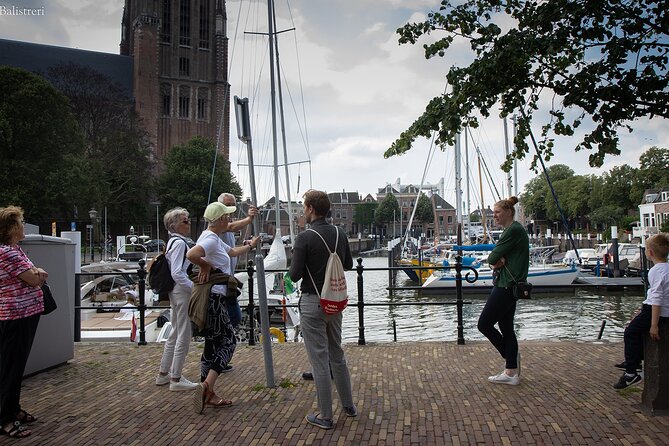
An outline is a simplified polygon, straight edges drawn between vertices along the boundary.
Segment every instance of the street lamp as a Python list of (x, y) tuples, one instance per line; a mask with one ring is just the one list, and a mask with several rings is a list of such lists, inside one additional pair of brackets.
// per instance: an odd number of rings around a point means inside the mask
[(159, 205), (162, 203), (159, 201), (155, 201), (150, 203), (151, 205), (155, 205), (156, 207), (156, 239), (160, 239), (159, 212)]
[(94, 225), (98, 215), (98, 213), (93, 207), (89, 212), (89, 216), (91, 220), (90, 231), (89, 239), (90, 243), (91, 259), (91, 263), (95, 262), (94, 261), (93, 240), (94, 229)]

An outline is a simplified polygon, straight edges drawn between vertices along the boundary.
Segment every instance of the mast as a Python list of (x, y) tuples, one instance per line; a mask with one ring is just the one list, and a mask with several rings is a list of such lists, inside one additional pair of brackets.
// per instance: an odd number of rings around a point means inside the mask
[(278, 169), (278, 156), (276, 118), (276, 99), (275, 74), (274, 41), (275, 37), (274, 20), (274, 5), (273, 0), (268, 0), (268, 26), (270, 69), (270, 80), (272, 127), (273, 159), (275, 199), (275, 211), (276, 223), (275, 238), (281, 235), (280, 224), (280, 201), (279, 192)]
[(461, 183), (462, 179), (461, 170), (461, 153), (460, 138), (460, 134), (455, 134), (455, 174), (456, 196), (456, 220), (458, 224), (462, 224), (463, 221), (462, 216), (462, 192)]
[[(292, 220), (292, 210), (290, 186), (287, 150), (284, 113), (281, 80), (279, 56), (279, 50), (278, 39), (275, 39), (276, 68), (277, 72), (277, 79), (279, 106), (280, 118), (282, 141), (286, 184), (288, 217), (289, 231), (291, 240), (291, 244), (294, 243), (295, 235)], [(276, 29), (276, 15), (273, 13), (274, 25), (274, 29)]]
[[(508, 159), (509, 153), (508, 132), (507, 121), (506, 117), (503, 119), (504, 129), (505, 154)], [(507, 174), (507, 188), (509, 198), (512, 194), (513, 196), (512, 189), (511, 172), (509, 171)], [(514, 168), (515, 166), (515, 158), (514, 160)]]
[(467, 239), (470, 235), (470, 221), (471, 211), (470, 188), (470, 170), (468, 150), (468, 128), (465, 131), (465, 163), (466, 185), (466, 196), (467, 228)]
[[(518, 190), (518, 184), (517, 163), (517, 159), (514, 158), (513, 166), (514, 174), (514, 196), (518, 196), (519, 191)], [(513, 130), (514, 148), (515, 146), (515, 141), (517, 134), (517, 130), (516, 115), (513, 115), (512, 120), (513, 126)]]

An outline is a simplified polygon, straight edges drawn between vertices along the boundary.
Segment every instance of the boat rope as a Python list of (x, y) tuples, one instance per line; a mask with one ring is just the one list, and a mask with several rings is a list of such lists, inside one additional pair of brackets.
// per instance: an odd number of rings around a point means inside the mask
[[(582, 263), (580, 256), (567, 221), (559, 201), (551, 180), (535, 139), (534, 134), (530, 126), (528, 125), (528, 129), (531, 140), (537, 156), (540, 162), (546, 179), (563, 224), (568, 237), (577, 257), (579, 264)], [(529, 120), (523, 108), (521, 106), (520, 111), (523, 118), (529, 124)]]

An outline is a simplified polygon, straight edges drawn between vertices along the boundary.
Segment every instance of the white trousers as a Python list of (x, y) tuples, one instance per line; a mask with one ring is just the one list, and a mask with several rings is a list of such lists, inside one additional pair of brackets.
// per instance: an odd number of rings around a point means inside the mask
[(172, 325), (172, 329), (165, 343), (160, 368), (160, 373), (165, 373), (169, 372), (171, 378), (180, 378), (187, 354), (192, 336), (191, 324), (188, 314), (188, 308), (191, 291), (177, 284), (176, 283), (174, 290), (168, 294), (171, 306), (171, 314), (170, 321)]

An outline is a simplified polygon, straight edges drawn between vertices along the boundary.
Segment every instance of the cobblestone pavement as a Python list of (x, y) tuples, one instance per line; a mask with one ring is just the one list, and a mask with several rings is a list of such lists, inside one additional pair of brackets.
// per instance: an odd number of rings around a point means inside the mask
[[(346, 418), (335, 395), (335, 428), (327, 432), (307, 424), (303, 416), (316, 410), (314, 382), (301, 380), (301, 372), (310, 369), (302, 344), (274, 344), (273, 355), (277, 388), (267, 389), (262, 347), (239, 346), (233, 360), (234, 370), (218, 378), (217, 393), (234, 401), (230, 408), (206, 408), (202, 416), (193, 412), (190, 392), (173, 392), (154, 383), (163, 346), (156, 344), (144, 346), (116, 343), (77, 343), (74, 361), (23, 380), (22, 405), (39, 418), (30, 437), (18, 441), (0, 436), (0, 444), (43, 445), (205, 445), (222, 444), (245, 445), (418, 445), (469, 444), (511, 445), (532, 444), (669, 445), (669, 416), (652, 416), (640, 406), (641, 387), (618, 392), (611, 387), (621, 373), (611, 365), (622, 359), (622, 343), (522, 342), (522, 385), (515, 387), (487, 383), (487, 376), (499, 372), (504, 364), (488, 342), (469, 342), (462, 347), (450, 342), (421, 342), (346, 346), (359, 417)], [(192, 343), (184, 376), (196, 381), (201, 346)]]

